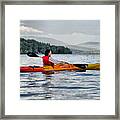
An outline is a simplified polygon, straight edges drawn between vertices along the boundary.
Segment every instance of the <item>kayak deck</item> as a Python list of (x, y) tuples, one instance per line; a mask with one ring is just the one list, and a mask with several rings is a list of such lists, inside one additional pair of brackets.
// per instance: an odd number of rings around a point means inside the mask
[[(63, 65), (60, 64), (52, 66), (54, 67), (50, 66), (46, 66), (42, 67), (38, 66), (21, 66), (20, 68), (20, 72), (46, 72), (49, 71), (47, 72), (52, 71), (66, 71), (64, 70), (71, 71), (75, 70), (73, 71), (82, 70), (80, 71), (84, 70), (82, 71), (87, 70), (100, 70), (100, 64), (96, 63), (98, 64), (63, 64), (65, 65), (61, 64)], [(85, 67), (82, 67), (83, 66)]]

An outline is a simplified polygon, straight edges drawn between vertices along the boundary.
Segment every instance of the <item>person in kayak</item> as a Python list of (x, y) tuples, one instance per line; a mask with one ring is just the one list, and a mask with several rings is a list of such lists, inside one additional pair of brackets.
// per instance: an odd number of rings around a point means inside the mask
[(50, 66), (54, 66), (56, 64), (63, 64), (67, 62), (65, 62), (56, 60), (51, 57), (52, 51), (49, 49), (48, 49), (45, 51), (45, 55), (42, 57), (43, 63), (44, 66), (49, 65)]
[(44, 67), (46, 65), (54, 66), (54, 64), (51, 60), (50, 62), (51, 53), (52, 54), (51, 50), (47, 49), (45, 52), (45, 56), (42, 57)]

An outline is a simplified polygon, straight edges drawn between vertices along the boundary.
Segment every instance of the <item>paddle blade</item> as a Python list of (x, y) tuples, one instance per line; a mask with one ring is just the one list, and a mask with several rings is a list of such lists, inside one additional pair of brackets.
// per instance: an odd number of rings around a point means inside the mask
[(38, 55), (32, 52), (29, 52), (26, 54), (30, 57), (40, 57)]
[(74, 64), (75, 66), (81, 68), (82, 69), (86, 69), (88, 66), (88, 64)]

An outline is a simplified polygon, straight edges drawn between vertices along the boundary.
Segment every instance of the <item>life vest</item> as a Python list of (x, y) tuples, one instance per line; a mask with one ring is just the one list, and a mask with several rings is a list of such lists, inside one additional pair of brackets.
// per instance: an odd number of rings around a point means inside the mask
[(43, 65), (49, 65), (53, 66), (55, 64), (53, 63), (50, 61), (49, 60), (49, 56), (43, 56), (42, 58), (43, 62)]

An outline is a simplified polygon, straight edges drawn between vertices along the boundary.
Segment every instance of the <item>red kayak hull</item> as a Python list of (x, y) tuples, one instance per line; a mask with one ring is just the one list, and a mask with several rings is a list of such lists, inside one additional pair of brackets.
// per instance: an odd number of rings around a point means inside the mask
[(36, 68), (28, 66), (24, 66), (20, 67), (20, 72), (43, 72), (46, 71), (42, 68), (44, 67), (40, 67)]
[(20, 68), (20, 72), (44, 72), (53, 71), (57, 71), (70, 70), (79, 70), (81, 69), (71, 64), (65, 64), (63, 65), (55, 65), (54, 67), (50, 66), (46, 66), (42, 67), (38, 66), (21, 66)]

